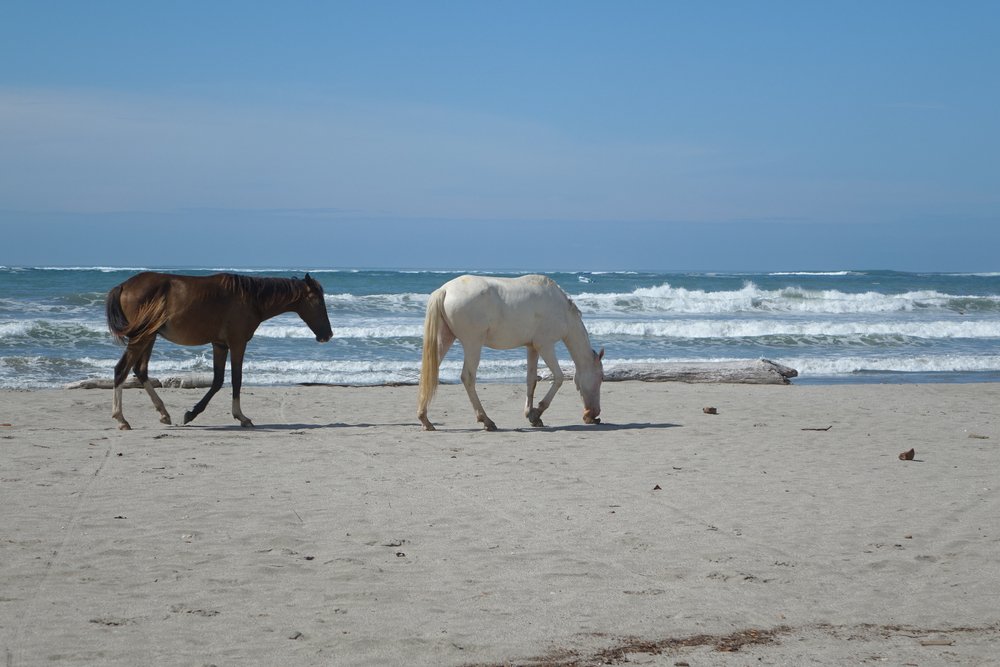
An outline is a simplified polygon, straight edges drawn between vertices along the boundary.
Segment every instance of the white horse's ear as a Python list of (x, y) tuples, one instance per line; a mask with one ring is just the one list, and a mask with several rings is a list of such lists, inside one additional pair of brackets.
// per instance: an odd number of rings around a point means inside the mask
[(602, 347), (597, 355), (598, 360), (602, 360), (604, 356), (606, 350)]

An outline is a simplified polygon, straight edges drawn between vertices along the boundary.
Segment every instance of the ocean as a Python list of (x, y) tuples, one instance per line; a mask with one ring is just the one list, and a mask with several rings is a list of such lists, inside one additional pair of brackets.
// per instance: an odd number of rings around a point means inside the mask
[[(617, 364), (754, 360), (764, 357), (799, 371), (795, 384), (861, 382), (902, 383), (1000, 381), (1000, 273), (945, 274), (847, 270), (830, 272), (549, 272), (581, 309), (594, 348), (606, 348), (605, 369)], [(302, 276), (306, 269), (324, 285), (334, 339), (322, 345), (295, 315), (283, 315), (263, 323), (248, 348), (243, 381), (248, 385), (287, 385), (301, 383), (372, 385), (416, 382), (419, 374), (424, 310), (430, 292), (463, 271), (318, 269), (310, 267), (258, 270), (216, 268), (190, 269), (159, 267), (163, 271), (202, 275), (227, 270), (262, 276)], [(103, 315), (106, 291), (145, 267), (0, 267), (0, 389), (56, 388), (88, 378), (110, 378), (122, 350), (109, 336)], [(211, 370), (211, 347), (184, 347), (159, 339), (149, 369), (154, 378)], [(525, 352), (520, 350), (484, 352), (479, 377), (481, 382), (524, 382)], [(442, 364), (441, 381), (458, 383), (462, 349), (457, 343)], [(562, 346), (557, 351), (565, 368), (573, 365)], [(515, 272), (482, 272), (498, 275), (519, 275)]]

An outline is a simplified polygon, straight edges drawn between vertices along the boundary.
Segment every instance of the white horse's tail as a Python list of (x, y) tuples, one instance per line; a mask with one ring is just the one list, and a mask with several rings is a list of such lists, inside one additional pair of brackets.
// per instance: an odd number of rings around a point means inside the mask
[(437, 389), (439, 381), (439, 368), (441, 361), (439, 354), (440, 347), (439, 338), (441, 327), (443, 323), (443, 302), (445, 295), (445, 289), (438, 289), (432, 293), (427, 305), (425, 318), (422, 361), (419, 385), (418, 414), (425, 415), (427, 408)]

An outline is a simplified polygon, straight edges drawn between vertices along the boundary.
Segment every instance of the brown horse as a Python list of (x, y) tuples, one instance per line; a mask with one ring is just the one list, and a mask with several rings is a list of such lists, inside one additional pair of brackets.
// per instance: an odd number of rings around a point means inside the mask
[(254, 424), (240, 410), (240, 392), (242, 381), (242, 367), (246, 346), (261, 322), (283, 313), (295, 311), (309, 327), (320, 343), (329, 341), (332, 334), (321, 285), (307, 274), (304, 279), (264, 278), (224, 273), (207, 276), (189, 276), (143, 271), (112, 289), (106, 298), (106, 313), (109, 330), (119, 343), (126, 343), (126, 350), (115, 368), (113, 407), (113, 416), (124, 431), (131, 428), (122, 413), (122, 386), (132, 370), (143, 385), (161, 416), (160, 423), (171, 424), (170, 417), (148, 378), (148, 364), (157, 334), (176, 344), (192, 346), (212, 343), (214, 376), (211, 387), (205, 395), (184, 417), (185, 425), (204, 410), (211, 399), (222, 387), (227, 355), (231, 353), (231, 369), (233, 396), (232, 414), (245, 428)]

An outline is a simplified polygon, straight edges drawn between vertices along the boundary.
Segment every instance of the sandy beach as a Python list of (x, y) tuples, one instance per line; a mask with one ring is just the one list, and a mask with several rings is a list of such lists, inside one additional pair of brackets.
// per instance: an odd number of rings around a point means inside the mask
[[(564, 386), (540, 428), (530, 428), (521, 414), (524, 386), (494, 384), (481, 387), (481, 398), (500, 432), (480, 431), (461, 386), (442, 386), (429, 412), (439, 431), (422, 432), (415, 419), (416, 387), (285, 387), (244, 389), (242, 407), (258, 426), (243, 430), (229, 415), (228, 386), (190, 426), (162, 426), (143, 390), (126, 390), (124, 407), (134, 431), (117, 431), (108, 390), (1, 391), (0, 406), (0, 642), (5, 667), (36, 665), (692, 665), (984, 665), (1000, 663), (1000, 384), (773, 386), (623, 382), (604, 384), (602, 425), (584, 426), (572, 384)], [(160, 390), (175, 421), (203, 394), (201, 389)], [(898, 458), (912, 447), (913, 461)]]

